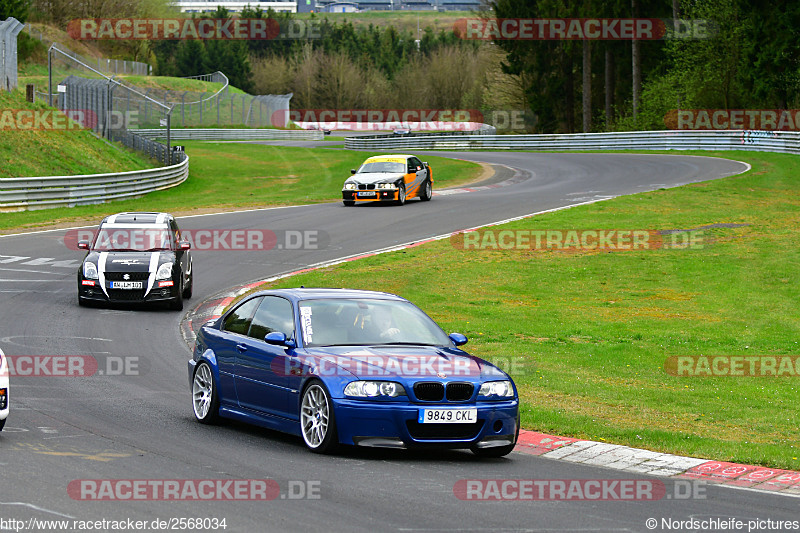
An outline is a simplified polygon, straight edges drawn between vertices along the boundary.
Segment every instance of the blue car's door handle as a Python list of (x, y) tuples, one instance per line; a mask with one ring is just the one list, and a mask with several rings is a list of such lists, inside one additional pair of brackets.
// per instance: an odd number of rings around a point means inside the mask
[(239, 353), (243, 353), (247, 351), (247, 346), (243, 344), (238, 344), (237, 343), (236, 348)]

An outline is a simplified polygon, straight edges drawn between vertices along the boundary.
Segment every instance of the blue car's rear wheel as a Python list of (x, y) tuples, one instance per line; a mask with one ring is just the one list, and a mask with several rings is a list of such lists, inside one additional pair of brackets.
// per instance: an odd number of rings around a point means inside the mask
[(300, 427), (302, 436), (306, 445), (314, 453), (332, 453), (338, 445), (338, 440), (335, 423), (335, 418), (332, 403), (329, 395), (323, 384), (318, 381), (313, 381), (306, 388), (303, 393), (300, 412)]
[(204, 362), (200, 362), (195, 370), (192, 386), (193, 409), (196, 418), (200, 423), (209, 424), (215, 423), (218, 419), (219, 407), (219, 398), (214, 379), (210, 366)]

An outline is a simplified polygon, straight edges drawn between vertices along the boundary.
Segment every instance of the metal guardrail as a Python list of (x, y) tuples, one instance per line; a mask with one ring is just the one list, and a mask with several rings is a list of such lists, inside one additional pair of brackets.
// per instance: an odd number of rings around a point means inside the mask
[(739, 130), (699, 131), (670, 130), (661, 131), (594, 133), (539, 135), (457, 135), (441, 134), (437, 135), (381, 136), (347, 137), (345, 141), (345, 149), (388, 150), (519, 150), (552, 151), (587, 150), (737, 150), (764, 151), (800, 154), (800, 132)]
[(182, 152), (176, 152), (180, 162), (173, 165), (159, 168), (125, 172), (87, 175), (38, 177), (0, 178), (0, 211), (14, 211), (97, 204), (112, 200), (133, 197), (178, 185), (187, 179), (189, 168), (189, 158)]
[[(171, 128), (170, 135), (172, 140), (303, 140), (320, 141), (324, 139), (323, 131), (313, 130), (291, 130), (269, 129), (236, 129), (220, 128), (198, 129), (181, 129)], [(131, 131), (145, 138), (162, 138), (166, 137), (166, 131), (161, 129), (139, 129)]]

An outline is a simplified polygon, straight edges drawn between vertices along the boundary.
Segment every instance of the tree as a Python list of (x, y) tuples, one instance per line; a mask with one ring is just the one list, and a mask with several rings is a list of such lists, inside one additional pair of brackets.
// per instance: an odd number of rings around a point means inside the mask
[(0, 5), (0, 21), (13, 17), (20, 22), (26, 22), (28, 16), (30, 5), (30, 0), (4, 0)]

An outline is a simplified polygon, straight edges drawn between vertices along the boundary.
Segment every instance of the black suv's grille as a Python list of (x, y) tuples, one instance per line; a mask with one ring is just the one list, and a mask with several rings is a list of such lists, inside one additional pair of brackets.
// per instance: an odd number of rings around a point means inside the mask
[(416, 421), (410, 420), (406, 422), (409, 433), (414, 439), (421, 440), (428, 440), (451, 439), (466, 440), (474, 438), (481, 429), (483, 425), (483, 421), (479, 420), (478, 423), (462, 424), (453, 424), (449, 423), (441, 424), (422, 424)]
[(468, 401), (472, 396), (474, 388), (473, 384), (469, 383), (455, 382), (453, 383), (448, 383), (446, 389), (446, 397), (448, 401)]
[(139, 301), (144, 299), (145, 289), (137, 290), (113, 289), (107, 289), (108, 293), (109, 299), (119, 301)]
[[(105, 272), (105, 278), (109, 281), (146, 281), (149, 276), (149, 272)], [(126, 279), (123, 277), (127, 274), (129, 277)]]
[(438, 382), (418, 382), (413, 386), (414, 393), (418, 400), (423, 401), (441, 401), (444, 397), (445, 388), (443, 384)]

